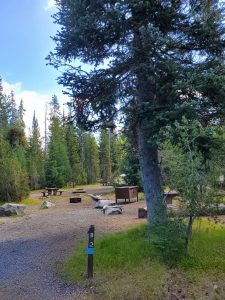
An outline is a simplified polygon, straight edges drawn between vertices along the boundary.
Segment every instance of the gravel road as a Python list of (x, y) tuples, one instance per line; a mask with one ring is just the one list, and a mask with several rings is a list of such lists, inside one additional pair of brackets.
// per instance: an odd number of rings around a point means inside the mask
[[(82, 287), (75, 285), (67, 284), (62, 272), (62, 266), (64, 262), (71, 253), (77, 241), (81, 239), (85, 240), (87, 235), (87, 230), (90, 224), (94, 224), (96, 228), (96, 237), (129, 228), (145, 221), (137, 218), (137, 208), (145, 206), (144, 202), (136, 202), (123, 206), (124, 211), (123, 215), (113, 216), (104, 216), (100, 210), (93, 209), (94, 203), (91, 199), (78, 204), (69, 204), (68, 199), (71, 194), (67, 191), (61, 199), (56, 201), (56, 207), (51, 209), (40, 210), (39, 205), (35, 205), (27, 207), (25, 216), (14, 218), (0, 218), (0, 300), (51, 300), (55, 299), (59, 300), (80, 299), (82, 294), (86, 292)], [(111, 188), (105, 187), (100, 190), (92, 189), (87, 192), (92, 193), (103, 193)], [(54, 202), (53, 196), (50, 200)]]

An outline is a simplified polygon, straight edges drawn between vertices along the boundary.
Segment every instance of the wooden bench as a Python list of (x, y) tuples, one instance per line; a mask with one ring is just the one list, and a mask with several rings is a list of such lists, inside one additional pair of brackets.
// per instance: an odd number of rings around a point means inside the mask
[(60, 196), (62, 195), (63, 191), (58, 190), (57, 192), (58, 192)]

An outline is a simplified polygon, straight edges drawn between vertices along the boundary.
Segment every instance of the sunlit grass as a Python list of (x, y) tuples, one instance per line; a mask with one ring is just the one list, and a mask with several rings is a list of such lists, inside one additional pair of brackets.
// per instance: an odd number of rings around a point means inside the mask
[[(159, 263), (158, 259), (154, 257), (154, 251), (150, 246), (146, 237), (146, 232), (144, 226), (142, 226), (123, 233), (119, 233), (101, 239), (96, 242), (94, 258), (95, 281), (97, 285), (101, 282), (101, 291), (102, 295), (97, 295), (96, 299), (102, 299), (105, 297), (109, 299), (145, 299), (146, 290), (152, 294), (155, 294), (161, 286), (162, 278), (165, 273), (165, 267)], [(86, 264), (85, 243), (81, 243), (75, 251), (75, 255), (72, 256), (66, 264), (65, 269), (67, 275), (72, 282), (81, 282), (85, 280), (86, 268)], [(92, 295), (92, 299), (96, 298)]]
[[(92, 293), (87, 299), (160, 299), (166, 298), (165, 294), (168, 289), (167, 285), (174, 284), (173, 281), (180, 280), (181, 288), (186, 290), (191, 299), (203, 299), (205, 294), (204, 285), (208, 286), (207, 291), (213, 295), (216, 293), (218, 299), (223, 299), (225, 285), (224, 287), (222, 283), (225, 275), (225, 230), (224, 226), (204, 220), (195, 224), (193, 231), (193, 237), (190, 243), (187, 256), (180, 260), (177, 265), (173, 270), (178, 279), (171, 279), (171, 283), (165, 279), (170, 277), (170, 270), (159, 258), (146, 237), (146, 228), (143, 226), (121, 233), (106, 237), (96, 241), (94, 260), (94, 271), (95, 271), (93, 284), (97, 285), (99, 293), (96, 296)], [(66, 273), (70, 280), (74, 282), (81, 282), (85, 280), (86, 266), (86, 256), (85, 251), (86, 243), (82, 243), (75, 249), (75, 253), (67, 262), (65, 268)], [(213, 283), (220, 282), (220, 288), (215, 292)]]
[(194, 226), (192, 241), (191, 242), (188, 250), (188, 254), (184, 259), (179, 262), (179, 267), (186, 270), (191, 270), (208, 271), (208, 270), (220, 272), (225, 272), (225, 229), (224, 225), (217, 224), (214, 222), (209, 222), (205, 220), (203, 221), (197, 221)]
[(18, 202), (18, 204), (31, 205), (36, 205), (41, 204), (42, 200), (43, 199), (31, 198), (27, 198), (25, 199), (20, 202)]
[[(139, 227), (141, 228), (136, 228), (124, 233), (118, 233), (114, 235), (102, 238), (96, 242), (95, 251), (95, 265), (96, 271), (100, 271), (112, 269), (117, 268), (132, 266), (137, 265), (142, 259), (146, 259), (150, 257), (153, 257), (152, 250), (148, 243), (144, 238), (145, 232), (144, 227)], [(66, 266), (67, 273), (71, 279), (76, 280), (82, 280), (85, 273), (85, 267), (86, 255), (84, 251), (85, 247), (85, 244), (81, 244), (77, 250), (75, 255), (71, 257)]]

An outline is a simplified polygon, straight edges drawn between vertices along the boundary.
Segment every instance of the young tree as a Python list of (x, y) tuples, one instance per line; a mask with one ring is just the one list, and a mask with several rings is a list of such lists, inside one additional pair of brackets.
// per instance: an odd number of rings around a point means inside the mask
[[(68, 88), (68, 92), (71, 96), (71, 105), (74, 109), (77, 122), (93, 128), (100, 124), (105, 127), (112, 127), (115, 116), (120, 112), (119, 116), (124, 119), (132, 132), (137, 136), (139, 157), (143, 184), (147, 203), (149, 220), (153, 221), (158, 217), (165, 220), (166, 214), (166, 208), (163, 199), (161, 175), (158, 159), (158, 141), (160, 129), (170, 123), (180, 119), (185, 114), (192, 116), (197, 115), (203, 124), (208, 124), (211, 120), (216, 118), (218, 123), (224, 116), (225, 98), (224, 79), (225, 69), (224, 65), (225, 27), (222, 10), (224, 9), (222, 1), (197, 0), (193, 1), (180, 0), (176, 1), (170, 0), (145, 1), (133, 0), (117, 0), (113, 1), (105, 0), (86, 1), (74, 0), (57, 0), (58, 11), (54, 16), (55, 22), (62, 26), (54, 38), (56, 44), (55, 53), (50, 53), (49, 62), (58, 68), (60, 66), (67, 67), (58, 82)], [(92, 65), (88, 72), (83, 70), (73, 61), (77, 59), (84, 63)]]
[(222, 130), (215, 125), (205, 128), (197, 121), (191, 123), (184, 117), (181, 123), (177, 122), (167, 130), (167, 134), (168, 138), (166, 143), (162, 146), (162, 167), (164, 175), (164, 180), (167, 186), (173, 187), (180, 193), (182, 209), (184, 217), (189, 217), (189, 222), (187, 230), (187, 242), (191, 235), (193, 222), (195, 218), (204, 215), (209, 215), (216, 212), (216, 207), (220, 200), (218, 195), (219, 185), (219, 176), (224, 173), (225, 164), (224, 157), (225, 142), (222, 134)]

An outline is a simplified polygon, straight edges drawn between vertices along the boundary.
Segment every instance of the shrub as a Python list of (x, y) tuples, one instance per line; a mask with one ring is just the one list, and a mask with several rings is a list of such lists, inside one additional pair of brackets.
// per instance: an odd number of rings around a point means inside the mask
[(186, 226), (182, 220), (168, 220), (164, 221), (158, 221), (154, 223), (154, 224), (150, 226), (150, 242), (154, 247), (157, 253), (164, 262), (170, 266), (172, 266), (186, 254)]
[(20, 201), (24, 198), (29, 194), (28, 182), (28, 178), (26, 173), (25, 173), (17, 159), (13, 157), (7, 157), (5, 158), (0, 160), (0, 199), (6, 201)]

